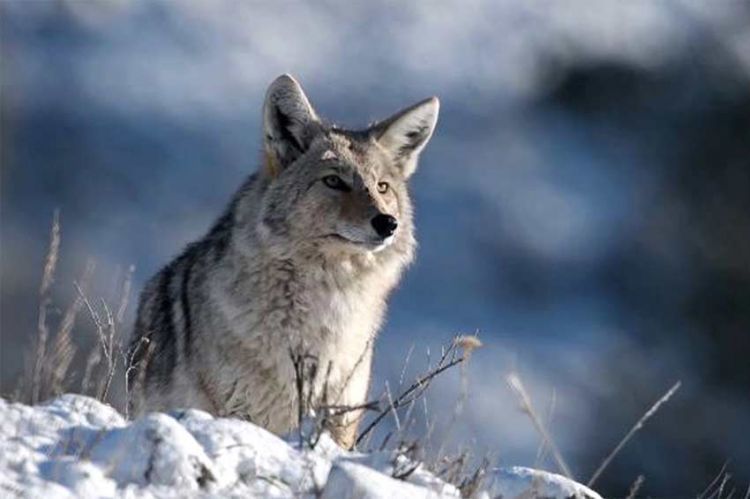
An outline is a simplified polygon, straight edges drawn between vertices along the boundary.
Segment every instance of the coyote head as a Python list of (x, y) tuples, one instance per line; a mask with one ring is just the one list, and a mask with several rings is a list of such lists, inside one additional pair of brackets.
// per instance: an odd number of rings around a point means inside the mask
[(324, 122), (318, 116), (298, 83), (288, 74), (274, 80), (267, 93), (263, 113), (265, 166), (260, 175), (268, 184), (262, 201), (259, 231), (268, 243), (319, 249), (327, 254), (397, 252), (411, 254), (414, 244), (411, 205), (407, 190), (407, 181), (416, 169), (418, 156), (432, 135), (438, 115), (439, 101), (434, 97), (424, 100), (364, 130), (354, 131), (342, 129)]

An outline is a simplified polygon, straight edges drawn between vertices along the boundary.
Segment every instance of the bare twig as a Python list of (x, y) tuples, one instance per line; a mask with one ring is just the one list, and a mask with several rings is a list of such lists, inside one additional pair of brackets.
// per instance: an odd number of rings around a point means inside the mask
[(305, 418), (313, 409), (313, 397), (314, 381), (317, 375), (318, 363), (318, 357), (309, 353), (304, 350), (304, 346), (301, 345), (295, 350), (290, 347), (289, 352), (295, 374), (295, 385), (297, 397), (297, 425), (300, 449), (303, 449), (303, 444), (307, 443), (311, 449), (321, 429), (319, 426), (323, 423), (320, 421), (316, 421), (316, 428), (313, 435), (305, 435), (305, 430), (303, 426)]
[(129, 420), (131, 401), (131, 390), (132, 392), (131, 379), (138, 368), (143, 368), (135, 360), (141, 349), (145, 346), (150, 346), (150, 342), (148, 338), (142, 336), (137, 343), (131, 348), (130, 352), (122, 352), (123, 359), (123, 363), (125, 366), (124, 378), (125, 402), (125, 418)]
[(383, 439), (380, 446), (378, 449), (380, 451), (386, 450), (385, 449), (388, 443), (393, 435), (393, 431), (389, 431)]
[[(117, 336), (117, 332), (114, 318), (110, 308), (102, 298), (101, 305), (104, 315), (104, 320), (93, 306), (81, 286), (76, 281), (74, 285), (79, 297), (84, 303), (95, 326), (99, 340), (100, 349), (106, 361), (107, 372), (101, 380), (96, 391), (96, 398), (101, 401), (106, 401), (114, 374), (117, 370), (117, 359), (115, 352)], [(100, 358), (95, 355), (91, 355), (87, 363), (87, 372), (84, 373), (84, 381), (88, 386), (88, 381), (94, 367), (98, 364)]]
[(115, 348), (116, 330), (115, 322), (111, 310), (105, 301), (101, 299), (101, 304), (105, 314), (107, 329), (108, 331), (106, 348), (102, 346), (104, 350), (107, 363), (107, 371), (105, 375), (101, 380), (97, 396), (98, 400), (102, 401), (106, 401), (108, 396), (111, 384), (117, 369), (117, 357), (114, 352)]
[(414, 463), (407, 467), (403, 470), (397, 472), (394, 470), (393, 478), (400, 480), (404, 480), (416, 471), (419, 467), (421, 463)]
[[(125, 407), (125, 414), (128, 420), (131, 415), (131, 409), (139, 410), (143, 396), (143, 389), (146, 373), (152, 356), (155, 350), (155, 343), (150, 341), (147, 337), (142, 337), (134, 348), (130, 352), (129, 359), (125, 373), (125, 392), (126, 396)], [(133, 394), (134, 390), (139, 397), (138, 401), (133, 400)], [(145, 348), (142, 354), (140, 352)]]
[(515, 373), (512, 373), (507, 376), (506, 380), (509, 386), (517, 396), (521, 404), (521, 408), (530, 418), (535, 428), (551, 450), (560, 471), (568, 478), (573, 479), (573, 476), (560, 451), (535, 410), (528, 394), (519, 376)]
[(441, 358), (436, 367), (427, 373), (417, 378), (417, 380), (405, 390), (386, 408), (379, 413), (358, 436), (355, 442), (355, 446), (360, 444), (363, 440), (386, 416), (390, 411), (394, 411), (410, 403), (421, 396), (435, 377), (454, 366), (459, 364), (465, 360), (465, 356), (459, 357), (456, 356), (456, 343), (454, 342), (448, 348), (444, 349)]
[(394, 455), (392, 463), (393, 469), (391, 474), (393, 478), (400, 480), (404, 480), (416, 471), (421, 465), (417, 458), (417, 455), (419, 446), (417, 441), (413, 441), (409, 443), (402, 443), (399, 447)]
[(380, 402), (376, 400), (368, 401), (361, 404), (353, 405), (322, 405), (318, 408), (326, 412), (332, 417), (340, 416), (350, 412), (363, 410), (380, 411)]
[(668, 401), (681, 386), (681, 381), (678, 381), (658, 400), (652, 406), (636, 423), (604, 460), (594, 473), (588, 482), (587, 486), (591, 487), (614, 458), (628, 442), (659, 409), (662, 405)]

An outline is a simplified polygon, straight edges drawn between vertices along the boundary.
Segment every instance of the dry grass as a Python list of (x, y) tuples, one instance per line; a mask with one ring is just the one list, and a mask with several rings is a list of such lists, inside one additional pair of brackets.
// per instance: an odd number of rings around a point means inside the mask
[[(376, 414), (357, 436), (355, 446), (366, 445), (370, 443), (371, 434), (390, 414), (393, 418), (399, 434), (404, 430), (399, 413), (405, 409), (406, 420), (410, 420), (411, 411), (418, 400), (422, 398), (434, 379), (444, 372), (466, 361), (473, 350), (482, 344), (477, 340), (471, 342), (464, 337), (456, 337), (448, 347), (443, 348), (442, 355), (435, 366), (430, 366), (427, 371), (417, 376), (407, 388), (401, 389), (404, 373), (402, 373), (399, 393), (395, 397), (387, 381), (380, 397), (354, 406), (335, 404), (329, 404), (328, 387), (328, 375), (324, 376), (324, 392), (318, 397), (312, 393), (313, 381), (317, 378), (319, 366), (317, 357), (299, 348), (290, 350), (289, 354), (294, 368), (298, 405), (298, 426), (302, 428), (305, 419), (312, 414), (319, 422), (317, 426), (322, 429), (331, 424), (332, 420), (354, 411), (372, 411)], [(327, 368), (327, 373), (330, 373), (330, 364)]]
[(639, 475), (630, 487), (629, 492), (626, 499), (635, 499), (643, 484), (645, 480), (644, 475)]
[(52, 303), (51, 292), (58, 260), (61, 240), (60, 233), (59, 211), (55, 209), (50, 235), (50, 242), (44, 266), (42, 279), (39, 292), (39, 302), (36, 345), (34, 349), (33, 367), (28, 382), (30, 386), (29, 402), (33, 404), (38, 402), (42, 396), (41, 391), (43, 383), (43, 371), (47, 357), (47, 343), (49, 335), (47, 320), (47, 313)]
[[(736, 486), (732, 484), (732, 474), (727, 471), (728, 461), (723, 464), (723, 465), (713, 480), (709, 484), (697, 497), (697, 499), (732, 499), (738, 491)], [(750, 499), (750, 483), (744, 492), (743, 499)], [(741, 493), (742, 489), (738, 492)]]
[[(382, 405), (376, 417), (357, 435), (356, 445), (363, 443), (364, 439), (378, 426), (389, 413), (396, 414), (401, 408), (413, 406), (418, 399), (423, 396), (435, 377), (449, 369), (460, 364), (466, 360), (470, 354), (463, 350), (463, 355), (459, 355), (460, 343), (454, 340), (449, 346), (445, 348), (437, 364), (426, 372), (418, 376), (411, 385), (394, 398), (391, 395), (387, 385), (382, 395), (376, 400), (371, 402)], [(381, 402), (384, 398), (388, 403), (383, 406)]]
[[(534, 406), (529, 395), (517, 373), (510, 373), (506, 379), (509, 386), (516, 395), (521, 409), (530, 419), (534, 427), (540, 435), (542, 439), (540, 450), (537, 457), (539, 463), (543, 448), (549, 448), (560, 472), (568, 478), (576, 480), (552, 437), (542, 418)], [(588, 481), (587, 486), (591, 488), (613, 460), (630, 440), (645, 424), (650, 418), (654, 416), (665, 403), (669, 401), (681, 386), (681, 382), (678, 381), (661, 397), (651, 406), (604, 459)], [(639, 476), (631, 487), (628, 497), (635, 497), (644, 482), (645, 477)], [(553, 396), (547, 418), (550, 422), (554, 408), (555, 396), (553, 391)]]
[[(53, 287), (61, 250), (62, 234), (59, 212), (55, 211), (52, 222), (49, 247), (45, 259), (39, 293), (39, 305), (37, 323), (37, 334), (27, 360), (28, 367), (19, 380), (14, 399), (32, 405), (65, 392), (77, 391), (107, 403), (112, 403), (111, 390), (113, 382), (118, 374), (125, 371), (126, 362), (118, 362), (119, 357), (124, 357), (123, 334), (125, 317), (131, 291), (134, 267), (130, 266), (120, 283), (117, 295), (116, 314), (104, 299), (100, 299), (95, 307), (88, 296), (88, 289), (94, 275), (95, 265), (92, 260), (87, 261), (80, 277), (73, 285), (76, 293), (74, 298), (66, 308), (56, 328), (52, 327), (48, 311), (53, 308)], [(74, 332), (83, 329), (80, 319), (80, 313), (85, 307), (98, 335), (96, 345), (86, 359), (84, 373), (78, 373), (71, 371), (79, 349), (74, 339)], [(80, 378), (80, 390), (74, 388), (75, 378)]]
[[(82, 299), (76, 297), (71, 303), (65, 313), (59, 329), (47, 363), (50, 367), (49, 382), (51, 387), (52, 395), (58, 395), (64, 392), (67, 387), (68, 381), (67, 375), (77, 349), (73, 341), (72, 332), (75, 325), (76, 319), (83, 305)], [(95, 268), (93, 261), (88, 261), (81, 278), (82, 285), (85, 287), (90, 280)]]
[(572, 479), (573, 476), (560, 451), (533, 405), (530, 397), (517, 373), (512, 373), (507, 376), (506, 381), (513, 392), (517, 395), (520, 405), (522, 411), (529, 416), (535, 428), (542, 438), (544, 443), (551, 451), (560, 472), (568, 478)]
[[(413, 347), (408, 350), (396, 389), (386, 382), (380, 396), (355, 406), (328, 404), (328, 382), (323, 382), (323, 393), (316, 396), (312, 391), (313, 381), (319, 373), (318, 358), (299, 349), (288, 352), (294, 368), (298, 405), (298, 436), (300, 448), (313, 448), (317, 443), (321, 433), (336, 427), (341, 417), (353, 411), (364, 411), (373, 414), (357, 436), (355, 446), (362, 452), (385, 451), (393, 452), (392, 476), (397, 479), (406, 479), (422, 466), (444, 480), (457, 486), (465, 497), (477, 491), (485, 476), (491, 460), (486, 456), (472, 467), (473, 458), (468, 450), (462, 450), (451, 456), (443, 454), (447, 432), (443, 433), (443, 440), (438, 451), (429, 456), (424, 454), (434, 426), (428, 423), (426, 431), (411, 439), (406, 437), (417, 423), (418, 419), (415, 409), (421, 406), (424, 410), (425, 421), (429, 421), (426, 394), (432, 383), (437, 377), (455, 367), (460, 366), (462, 392), (451, 419), (454, 423), (463, 407), (468, 389), (467, 373), (465, 367), (473, 351), (480, 347), (481, 343), (476, 336), (457, 336), (441, 350), (441, 355), (434, 365), (428, 357), (427, 368), (415, 376), (411, 382), (405, 382), (407, 365), (412, 356)], [(376, 429), (389, 419), (393, 420), (393, 430), (387, 431), (380, 444), (373, 444), (372, 439)]]
[(664, 404), (674, 395), (681, 386), (681, 382), (678, 381), (659, 399), (652, 405), (605, 458), (589, 480), (587, 485), (592, 488), (594, 484), (614, 458), (628, 442), (660, 408)]

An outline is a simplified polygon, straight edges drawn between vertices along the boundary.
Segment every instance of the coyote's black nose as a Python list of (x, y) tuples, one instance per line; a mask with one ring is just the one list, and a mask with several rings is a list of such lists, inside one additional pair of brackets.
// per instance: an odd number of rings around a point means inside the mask
[(386, 238), (392, 235), (395, 231), (398, 225), (397, 220), (393, 216), (385, 214), (379, 214), (370, 221), (373, 227), (377, 233), (381, 238)]

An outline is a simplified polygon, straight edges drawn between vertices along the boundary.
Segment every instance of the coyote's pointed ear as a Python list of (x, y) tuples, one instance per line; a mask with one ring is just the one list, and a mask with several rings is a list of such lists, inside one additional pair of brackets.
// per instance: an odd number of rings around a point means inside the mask
[(407, 178), (413, 174), (416, 169), (419, 154), (432, 136), (437, 121), (439, 110), (439, 100), (435, 97), (431, 97), (399, 112), (393, 116), (377, 124), (373, 128), (376, 140), (386, 149), (390, 152), (396, 164), (402, 169), (403, 175)]
[(270, 175), (275, 175), (302, 154), (309, 146), (320, 127), (320, 121), (298, 82), (291, 75), (285, 74), (273, 81), (266, 94), (263, 113), (263, 120), (266, 161), (266, 170)]

